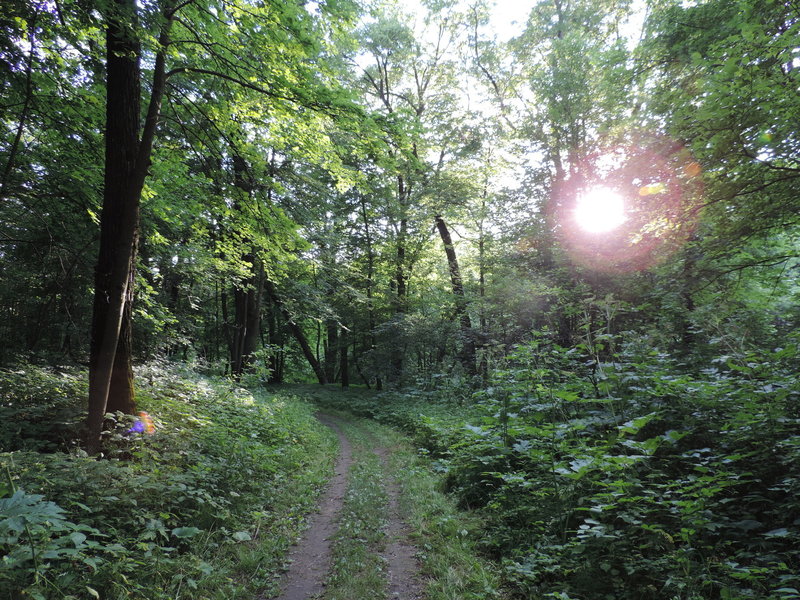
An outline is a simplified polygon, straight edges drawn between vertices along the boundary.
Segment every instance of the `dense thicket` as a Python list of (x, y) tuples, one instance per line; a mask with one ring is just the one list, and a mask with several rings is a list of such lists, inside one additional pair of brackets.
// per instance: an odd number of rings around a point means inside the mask
[[(797, 582), (779, 579), (798, 559), (785, 556), (784, 538), (797, 534), (796, 469), (798, 395), (795, 333), (800, 325), (798, 178), (800, 174), (800, 11), (796, 3), (761, 0), (646, 1), (539, 0), (525, 15), (515, 37), (496, 36), (489, 3), (426, 2), (414, 16), (390, 1), (365, 8), (347, 0), (319, 3), (199, 0), (15, 2), (3, 4), (0, 27), (0, 366), (89, 363), (92, 383), (89, 450), (97, 450), (105, 409), (136, 410), (130, 365), (159, 356), (193, 363), (211, 372), (262, 382), (305, 381), (432, 392), (459, 399), (484, 418), (448, 438), (453, 483), (467, 502), (493, 510), (492, 552), (507, 558), (518, 590), (579, 595), (598, 576), (586, 563), (616, 575), (607, 597), (623, 597), (627, 584), (654, 597), (789, 597)], [(577, 226), (575, 208), (597, 189), (616, 193), (625, 203), (625, 221), (603, 234)], [(686, 566), (679, 579), (652, 581), (641, 575), (651, 560)], [(596, 562), (592, 553), (625, 552), (638, 543), (631, 560)], [(613, 516), (577, 518), (604, 500)], [(574, 575), (569, 587), (546, 587), (566, 570)], [(535, 510), (529, 496), (533, 487), (542, 497)], [(656, 515), (655, 502), (674, 504)]]

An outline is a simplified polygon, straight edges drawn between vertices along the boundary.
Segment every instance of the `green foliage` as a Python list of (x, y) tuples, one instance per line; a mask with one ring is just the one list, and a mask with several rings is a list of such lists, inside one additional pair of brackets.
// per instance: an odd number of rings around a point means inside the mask
[(666, 355), (641, 347), (630, 332), (629, 341), (610, 363), (596, 363), (588, 348), (562, 349), (543, 336), (518, 348), (467, 408), (454, 398), (427, 402), (396, 395), (383, 395), (379, 401), (350, 399), (350, 404), (359, 412), (405, 428), (447, 477), (448, 487), (465, 506), (478, 510), (486, 519), (482, 548), (502, 563), (507, 583), (522, 597), (665, 598), (792, 598), (799, 583), (800, 554), (794, 544), (800, 524), (798, 459), (800, 455), (800, 388), (797, 377), (798, 339), (777, 350), (724, 356), (697, 376), (681, 371)]
[(85, 414), (85, 397), (88, 393), (85, 377), (75, 369), (47, 370), (30, 364), (16, 370), (0, 370), (0, 422), (4, 424), (0, 429), (0, 453), (21, 450), (52, 451), (68, 449), (78, 436)]
[[(290, 396), (255, 395), (222, 382), (198, 380), (163, 363), (154, 363), (137, 371), (143, 383), (139, 402), (154, 418), (157, 430), (152, 436), (128, 433), (133, 417), (108, 414), (104, 460), (90, 459), (68, 441), (69, 452), (40, 453), (29, 450), (38, 446), (26, 442), (14, 451), (0, 454), (0, 462), (9, 475), (7, 484), (0, 485), (0, 549), (5, 556), (0, 575), (1, 587), (15, 598), (21, 593), (43, 598), (85, 597), (87, 586), (105, 598), (225, 598), (275, 587), (282, 555), (300, 524), (298, 516), (309, 509), (329, 467), (334, 445), (328, 433), (315, 424), (309, 406)], [(58, 389), (62, 376), (37, 371), (41, 388)], [(49, 431), (44, 418), (36, 426), (23, 432)], [(76, 397), (66, 393), (64, 401), (79, 405), (85, 393)], [(241, 571), (256, 560), (264, 568)], [(7, 380), (22, 376), (18, 373), (5, 374)], [(16, 392), (8, 387), (12, 400)]]

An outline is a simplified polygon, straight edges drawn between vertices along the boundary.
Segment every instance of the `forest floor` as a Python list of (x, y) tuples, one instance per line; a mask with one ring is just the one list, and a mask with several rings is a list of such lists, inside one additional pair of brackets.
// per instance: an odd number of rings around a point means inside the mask
[[(157, 363), (140, 367), (140, 407), (154, 417), (156, 431), (151, 435), (129, 435), (135, 418), (119, 414), (109, 421), (105, 460), (95, 460), (75, 447), (84, 416), (85, 374), (77, 370), (61, 373), (33, 367), (0, 373), (0, 397), (10, 399), (0, 409), (0, 557), (1, 599), (94, 597), (175, 600), (202, 598), (210, 600), (491, 600), (503, 598), (497, 568), (477, 552), (484, 526), (476, 514), (458, 509), (455, 499), (444, 492), (444, 478), (418, 438), (366, 416), (362, 408), (383, 402), (366, 390), (301, 385), (248, 389)], [(30, 527), (15, 526), (21, 517)]]
[(309, 519), (308, 528), (300, 541), (290, 552), (290, 565), (284, 579), (278, 600), (307, 600), (313, 598), (387, 597), (393, 600), (420, 600), (423, 596), (423, 580), (417, 556), (420, 550), (412, 543), (407, 508), (402, 505), (404, 490), (396, 475), (397, 461), (393, 461), (397, 441), (387, 439), (386, 432), (378, 432), (370, 423), (355, 420), (343, 414), (316, 413), (319, 421), (332, 430), (338, 438), (340, 450), (334, 468), (334, 474), (320, 500), (317, 510)]

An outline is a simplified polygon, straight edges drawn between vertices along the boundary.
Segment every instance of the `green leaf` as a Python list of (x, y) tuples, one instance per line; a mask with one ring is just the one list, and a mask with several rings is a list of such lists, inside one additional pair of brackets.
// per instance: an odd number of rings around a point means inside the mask
[(75, 545), (76, 549), (82, 546), (86, 540), (87, 536), (79, 532), (74, 532), (68, 536)]
[(174, 528), (171, 532), (173, 536), (180, 538), (190, 538), (195, 536), (199, 534), (201, 530), (195, 527), (177, 527), (179, 528)]
[(247, 531), (238, 531), (240, 532), (235, 532), (232, 536), (233, 539), (240, 542), (245, 541), (249, 541), (253, 539)]
[(778, 538), (787, 537), (791, 534), (787, 528), (778, 528), (780, 529), (775, 529), (765, 533), (765, 537)]

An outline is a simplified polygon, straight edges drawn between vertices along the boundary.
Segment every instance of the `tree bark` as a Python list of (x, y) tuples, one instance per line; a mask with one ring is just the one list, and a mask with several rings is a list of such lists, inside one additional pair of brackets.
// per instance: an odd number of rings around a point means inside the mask
[(340, 362), (340, 375), (341, 387), (345, 388), (349, 387), (349, 367), (348, 356), (349, 336), (346, 328), (343, 326), (339, 338)]
[[(366, 290), (368, 318), (369, 340), (369, 348), (370, 352), (373, 356), (377, 348), (377, 344), (375, 334), (375, 311), (373, 297), (374, 278), (375, 268), (375, 256), (369, 224), (369, 219), (366, 207), (366, 202), (363, 195), (360, 195), (360, 203), (362, 215), (364, 222), (365, 239), (367, 258), (367, 286)], [(380, 373), (375, 373), (376, 383), (376, 388), (380, 391), (382, 388), (382, 381)], [(364, 378), (356, 359), (355, 363), (363, 380)], [(365, 379), (368, 389), (370, 388), (368, 379)], [(354, 358), (355, 356), (355, 345), (354, 347)]]
[(231, 374), (238, 379), (252, 364), (253, 354), (257, 348), (259, 337), (261, 313), (261, 301), (263, 290), (263, 267), (253, 255), (245, 255), (244, 260), (253, 264), (254, 275), (242, 285), (237, 286), (234, 290), (235, 321), (233, 327), (231, 347)]
[(106, 412), (121, 412), (127, 414), (135, 414), (136, 410), (134, 380), (132, 365), (132, 329), (133, 279), (136, 273), (131, 269), (128, 282), (126, 299), (123, 308), (123, 317), (121, 322), (120, 333), (113, 365)]
[(455, 299), (456, 313), (459, 319), (462, 337), (462, 347), (459, 357), (466, 372), (472, 375), (476, 374), (475, 353), (475, 344), (471, 321), (467, 308), (467, 302), (463, 287), (463, 282), (457, 258), (450, 233), (445, 222), (438, 214), (435, 218), (436, 225), (443, 243), (448, 262), (452, 291)]
[(104, 192), (100, 228), (100, 249), (95, 274), (95, 285), (90, 354), (88, 433), (87, 448), (91, 454), (99, 449), (103, 418), (106, 411), (114, 366), (131, 276), (131, 259), (133, 255), (138, 225), (139, 205), (136, 189), (136, 166), (139, 142), (140, 114), (140, 43), (131, 36), (122, 19), (128, 15), (132, 22), (136, 12), (134, 0), (117, 0), (107, 17), (107, 89)]
[[(271, 349), (269, 356), (269, 383), (279, 384), (283, 382), (283, 375), (284, 359), (283, 350), (284, 342), (282, 333), (280, 333), (278, 321), (278, 309), (272, 300), (269, 304), (269, 310), (267, 313), (268, 336)], [(279, 346), (280, 350), (276, 350)]]
[(324, 370), (316, 359), (313, 351), (304, 333), (298, 324), (294, 320), (278, 294), (273, 282), (266, 278), (264, 282), (266, 292), (273, 303), (278, 307), (286, 322), (290, 330), (301, 347), (303, 353), (313, 370), (320, 384), (325, 385), (328, 381)]
[(337, 363), (337, 353), (339, 349), (339, 325), (337, 321), (333, 320), (329, 320), (326, 324), (326, 339), (324, 347), (324, 366), (327, 382), (335, 382), (336, 369)]
[(131, 311), (126, 306), (132, 298), (132, 286), (138, 236), (140, 199), (148, 169), (165, 86), (165, 54), (173, 13), (168, 11), (159, 37), (160, 49), (155, 58), (150, 102), (143, 129), (140, 120), (141, 70), (140, 66), (141, 46), (135, 35), (137, 28), (137, 9), (135, 0), (116, 0), (108, 7), (105, 17), (107, 29), (105, 168), (103, 202), (100, 224), (100, 248), (96, 267), (90, 353), (89, 394), (87, 424), (87, 449), (91, 455), (99, 451), (103, 419), (107, 409), (115, 371), (118, 379), (114, 386), (115, 393), (129, 394), (121, 398), (115, 398), (114, 403), (132, 407), (135, 401), (132, 386), (119, 379), (131, 382), (130, 347), (120, 347), (121, 332), (129, 336)]
[[(410, 188), (403, 176), (399, 174), (397, 178), (398, 202), (402, 213), (400, 219), (397, 237), (396, 259), (394, 279), (394, 306), (396, 334), (398, 341), (401, 336), (401, 329), (408, 309), (407, 286), (408, 278), (406, 248), (408, 233), (407, 205), (410, 194)], [(397, 384), (401, 381), (404, 368), (404, 361), (403, 344), (396, 343), (391, 345), (390, 354), (390, 363), (391, 367), (390, 380)]]

